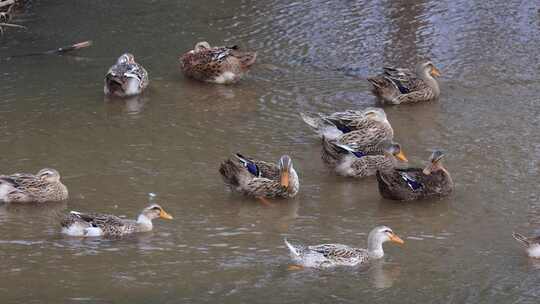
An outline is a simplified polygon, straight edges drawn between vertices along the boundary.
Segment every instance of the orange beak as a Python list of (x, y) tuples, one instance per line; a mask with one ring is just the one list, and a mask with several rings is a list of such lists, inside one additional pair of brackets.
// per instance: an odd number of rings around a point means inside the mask
[(167, 219), (173, 219), (173, 217), (162, 209), (161, 210), (159, 216), (160, 218)]
[(430, 73), (431, 73), (432, 76), (436, 77), (440, 77), (441, 75), (440, 71), (434, 66), (433, 66)]
[(399, 153), (395, 155), (396, 158), (404, 162), (408, 162), (408, 160), (402, 151), (399, 152)]
[(283, 171), (281, 174), (281, 186), (288, 188), (289, 184), (289, 172), (287, 171)]
[(404, 244), (404, 241), (399, 237), (395, 234), (392, 233), (390, 236), (390, 241), (396, 243), (400, 244)]

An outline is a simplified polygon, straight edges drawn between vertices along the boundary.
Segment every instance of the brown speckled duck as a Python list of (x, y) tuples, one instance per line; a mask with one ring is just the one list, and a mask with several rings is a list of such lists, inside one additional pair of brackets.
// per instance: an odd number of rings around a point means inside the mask
[(73, 211), (66, 215), (61, 222), (62, 229), (62, 233), (73, 236), (92, 237), (101, 236), (113, 238), (139, 232), (145, 232), (153, 230), (152, 220), (157, 218), (172, 219), (173, 217), (165, 211), (162, 207), (157, 204), (151, 204), (142, 211), (136, 220), (131, 220), (123, 219), (113, 215), (108, 214), (84, 213)]
[(387, 103), (392, 104), (400, 104), (413, 103), (425, 101), (430, 101), (439, 97), (440, 93), (438, 82), (434, 77), (440, 77), (440, 72), (431, 61), (418, 63), (414, 73), (408, 69), (388, 67), (384, 68), (384, 72), (380, 75), (368, 78), (368, 80), (373, 86), (373, 93)]
[(0, 202), (11, 203), (21, 203), (36, 202), (40, 203), (50, 201), (60, 201), (68, 199), (68, 192), (67, 188), (60, 180), (60, 173), (54, 169), (44, 168), (37, 173), (36, 175), (24, 173), (18, 173), (10, 175), (0, 175)]
[(287, 155), (282, 155), (277, 165), (276, 164), (245, 157), (236, 153), (233, 157), (223, 162), (219, 170), (226, 184), (236, 191), (249, 196), (259, 198), (290, 198), (295, 196), (299, 190), (299, 179), (297, 173), (293, 167), (291, 158)]
[(334, 141), (341, 145), (349, 147), (355, 151), (367, 154), (383, 154), (381, 142), (393, 139), (394, 132), (392, 127), (389, 122), (383, 109), (379, 108), (368, 108), (362, 111), (348, 111), (335, 113), (327, 116), (320, 114), (312, 114), (300, 113), (303, 120), (314, 129), (323, 139)]
[(181, 69), (186, 76), (201, 81), (220, 84), (230, 84), (235, 83), (241, 79), (244, 74), (248, 71), (255, 62), (256, 58), (256, 52), (247, 52), (240, 51), (238, 46), (226, 47), (211, 47), (208, 42), (203, 41), (196, 44), (194, 49), (184, 54), (180, 58)]
[(368, 263), (370, 261), (384, 257), (383, 244), (388, 241), (400, 244), (405, 242), (399, 237), (387, 226), (377, 226), (369, 232), (367, 243), (367, 249), (357, 248), (341, 244), (324, 244), (307, 246), (296, 244), (292, 244), (285, 239), (285, 243), (290, 252), (290, 254), (294, 261), (298, 263), (303, 267), (311, 267), (320, 268), (340, 266), (354, 266)]
[(382, 197), (388, 199), (406, 201), (418, 200), (431, 198), (448, 196), (453, 191), (454, 185), (449, 172), (443, 167), (441, 159), (445, 155), (440, 151), (434, 151), (430, 157), (428, 166), (423, 169), (419, 168), (412, 168), (402, 169), (396, 168), (389, 170), (380, 170), (376, 172), (379, 190)]
[(360, 151), (356, 151), (348, 146), (337, 143), (335, 140), (328, 140), (323, 137), (322, 159), (331, 169), (339, 175), (358, 178), (376, 175), (377, 170), (389, 170), (397, 166), (397, 160), (405, 162), (408, 161), (402, 150), (400, 145), (389, 140), (386, 140), (378, 144), (378, 150), (384, 151), (380, 154), (366, 154)]
[(105, 77), (104, 86), (104, 93), (111, 96), (124, 97), (137, 95), (147, 88), (149, 80), (147, 71), (139, 64), (135, 60), (133, 55), (129, 53), (125, 53), (118, 58), (116, 63), (109, 69)]

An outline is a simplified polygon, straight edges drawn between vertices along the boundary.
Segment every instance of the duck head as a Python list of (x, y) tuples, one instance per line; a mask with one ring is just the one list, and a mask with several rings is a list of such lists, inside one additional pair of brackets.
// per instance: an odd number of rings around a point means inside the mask
[(159, 218), (166, 219), (173, 219), (173, 217), (169, 214), (159, 205), (154, 203), (143, 209), (142, 213), (140, 214), (151, 220)]
[(289, 188), (290, 174), (293, 169), (292, 161), (290, 157), (287, 155), (283, 155), (280, 159), (278, 164), (280, 172), (280, 183), (282, 187)]
[(386, 226), (378, 226), (371, 230), (368, 236), (368, 254), (372, 257), (377, 258), (381, 258), (384, 254), (382, 247), (382, 244), (388, 241), (399, 244), (403, 244), (405, 242), (391, 230), (393, 229)]
[(48, 168), (43, 168), (45, 169), (41, 169), (36, 175), (37, 177), (46, 182), (51, 183), (59, 182), (60, 180), (60, 175), (58, 171), (54, 169)]
[(422, 62), (417, 65), (416, 67), (416, 71), (417, 75), (429, 75), (432, 77), (440, 77), (441, 75), (440, 71), (439, 71), (431, 61), (425, 61), (427, 62)]
[(404, 162), (408, 162), (408, 160), (405, 155), (401, 148), (400, 144), (387, 140), (388, 141), (383, 141), (381, 144), (383, 148), (384, 153)]
[(444, 152), (443, 152), (439, 150), (435, 150), (431, 155), (429, 159), (429, 164), (423, 169), (423, 173), (426, 175), (430, 175), (431, 173), (436, 172), (440, 170), (444, 170), (442, 163), (442, 159), (445, 155)]

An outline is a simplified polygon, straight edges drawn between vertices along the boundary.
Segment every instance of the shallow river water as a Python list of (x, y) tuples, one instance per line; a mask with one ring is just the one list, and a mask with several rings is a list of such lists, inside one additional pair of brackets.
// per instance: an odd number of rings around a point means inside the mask
[[(0, 41), (0, 58), (92, 39), (95, 45), (70, 56), (40, 56), (0, 60), (0, 173), (35, 172), (44, 167), (58, 168), (72, 196), (66, 203), (40, 205), (0, 205), (0, 303), (540, 303), (540, 263), (529, 260), (511, 235), (514, 230), (529, 234), (540, 230), (539, 166), (540, 4), (536, 1), (370, 1), (366, 0), (262, 1), (37, 1), (13, 22), (28, 26), (26, 31), (8, 29)], [(455, 194), (446, 199), (403, 204), (380, 199), (374, 179), (354, 180), (337, 177), (327, 171), (320, 159), (320, 142), (298, 116), (299, 111), (330, 112), (378, 105), (365, 78), (380, 71), (383, 65), (411, 66), (428, 57), (441, 69), (441, 97), (438, 102), (384, 108), (412, 165), (423, 165), (433, 147), (447, 150), (446, 164), (456, 184)], [(290, 154), (302, 181), (298, 197), (267, 206), (227, 191), (217, 171), (221, 161), (236, 151), (276, 162), (281, 154)], [(291, 262), (283, 242), (284, 237), (309, 243), (337, 242), (364, 247), (369, 230), (379, 224), (390, 225), (405, 241), (404, 246), (385, 245), (386, 258), (368, 267), (291, 271), (286, 268)], [(163, 207), (176, 218), (172, 221), (156, 221), (154, 232), (119, 240), (69, 238), (60, 234), (59, 217), (69, 210), (106, 212), (134, 218), (146, 204), (149, 192), (154, 192)], [(186, 80), (178, 70), (177, 57), (201, 39), (217, 45), (234, 44), (258, 51), (258, 63), (239, 85), (217, 86)], [(102, 79), (109, 66), (127, 50), (150, 71), (150, 90), (141, 98), (125, 101), (103, 99)]]

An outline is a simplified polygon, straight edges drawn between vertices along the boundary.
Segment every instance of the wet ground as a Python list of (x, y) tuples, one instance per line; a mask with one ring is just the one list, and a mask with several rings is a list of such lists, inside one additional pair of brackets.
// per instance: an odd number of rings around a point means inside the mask
[[(540, 5), (534, 1), (266, 1), (205, 1), (35, 1), (28, 11), (14, 19), (29, 30), (8, 30), (0, 40), (0, 57), (48, 49), (83, 40), (93, 39), (94, 45), (71, 56), (40, 56), (0, 60), (0, 173), (35, 172), (44, 167), (58, 168), (72, 196), (68, 202), (35, 206), (0, 205), (0, 303), (539, 303), (540, 263), (529, 260), (510, 234), (514, 230), (530, 234), (540, 229), (540, 203), (536, 188), (540, 177), (539, 92)], [(320, 161), (320, 142), (298, 116), (299, 111), (330, 112), (378, 105), (364, 78), (379, 72), (383, 65), (409, 66), (429, 57), (441, 71), (439, 102), (384, 108), (412, 165), (423, 165), (433, 147), (447, 150), (446, 164), (456, 184), (455, 194), (446, 199), (405, 204), (381, 200), (374, 179), (354, 180), (333, 176)], [(301, 179), (301, 191), (296, 198), (267, 206), (227, 191), (217, 171), (220, 161), (237, 151), (276, 162), (281, 154), (290, 154)], [(406, 241), (404, 246), (385, 245), (385, 259), (365, 268), (287, 271), (290, 261), (283, 237), (308, 242), (338, 242), (364, 247), (369, 230), (379, 224), (389, 225)], [(120, 240), (82, 240), (61, 235), (57, 219), (68, 210), (100, 211), (134, 218), (146, 204), (149, 191), (155, 193), (162, 206), (176, 218), (172, 221), (157, 221), (152, 233)], [(258, 63), (241, 83), (233, 86), (215, 86), (186, 80), (178, 70), (177, 57), (202, 39), (218, 45), (233, 44), (258, 51)], [(104, 99), (101, 80), (110, 65), (126, 50), (149, 70), (151, 85), (145, 96), (125, 101)]]

